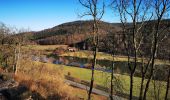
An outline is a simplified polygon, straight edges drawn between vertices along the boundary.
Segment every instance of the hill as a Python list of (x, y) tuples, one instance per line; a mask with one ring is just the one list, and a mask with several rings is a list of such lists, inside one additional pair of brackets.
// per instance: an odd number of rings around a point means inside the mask
[[(26, 37), (37, 44), (44, 45), (67, 44), (65, 45), (75, 46), (80, 49), (85, 49), (92, 50), (93, 46), (91, 41), (93, 36), (92, 31), (93, 26), (92, 25), (93, 22), (91, 20), (87, 21), (77, 21), (65, 23), (62, 24), (51, 28), (36, 32), (32, 32), (20, 34), (23, 38), (24, 35)], [(121, 31), (122, 31), (121, 24), (119, 23), (111, 23), (100, 21), (99, 24), (99, 51), (110, 52), (112, 51), (109, 51), (112, 45), (112, 47), (114, 46), (110, 43), (114, 43), (116, 54), (121, 55), (126, 55), (126, 52), (124, 42), (122, 42), (124, 38), (124, 36)], [(162, 21), (161, 26), (160, 26), (162, 30), (159, 31), (167, 34), (166, 37), (163, 41), (159, 40), (162, 47), (158, 49), (159, 54), (161, 58), (168, 58), (169, 51), (169, 47), (168, 46), (170, 42), (170, 33), (169, 35), (170, 29), (170, 20), (168, 19)], [(152, 41), (152, 37), (151, 35), (152, 31), (152, 27), (156, 21), (152, 20), (153, 21), (148, 21), (146, 25), (143, 28), (141, 32), (145, 33), (144, 40), (141, 45), (141, 49), (145, 51), (146, 55), (150, 55), (150, 49)], [(131, 32), (132, 24), (128, 22), (127, 26), (129, 35)], [(163, 38), (163, 34), (160, 34), (159, 37)], [(142, 23), (137, 23), (138, 26)]]
[[(22, 36), (26, 34), (27, 34), (28, 39), (37, 43), (38, 44), (44, 45), (61, 44), (65, 44), (69, 45), (71, 44), (80, 42), (85, 40), (91, 37), (92, 37), (92, 21), (75, 21), (73, 22), (63, 23), (63, 24), (56, 26), (52, 28), (51, 28), (36, 32), (31, 32), (22, 34)], [(121, 30), (120, 25), (119, 23), (115, 24), (104, 22), (101, 21), (99, 24), (99, 34), (103, 36), (110, 32), (117, 32)]]

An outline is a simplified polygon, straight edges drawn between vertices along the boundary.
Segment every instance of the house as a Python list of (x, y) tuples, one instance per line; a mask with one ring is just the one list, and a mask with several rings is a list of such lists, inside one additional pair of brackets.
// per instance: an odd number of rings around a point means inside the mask
[(68, 49), (67, 50), (71, 52), (73, 52), (77, 51), (77, 48), (73, 47), (68, 47)]

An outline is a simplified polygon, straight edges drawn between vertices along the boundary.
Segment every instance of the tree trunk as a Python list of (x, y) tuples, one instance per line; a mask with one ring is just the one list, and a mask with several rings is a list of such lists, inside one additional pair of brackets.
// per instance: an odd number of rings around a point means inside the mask
[(157, 51), (158, 43), (158, 35), (159, 27), (161, 19), (161, 16), (158, 20), (155, 34), (154, 35), (153, 45), (152, 54), (151, 65), (151, 69), (149, 77), (147, 82), (146, 85), (144, 93), (143, 100), (146, 100), (146, 95), (149, 88), (149, 86), (151, 79), (153, 75), (153, 72), (155, 64), (155, 59)]
[(141, 83), (140, 92), (139, 100), (142, 100), (143, 96), (143, 87), (144, 79), (144, 75), (142, 75)]
[(17, 45), (15, 48), (14, 54), (15, 52), (14, 56), (14, 60), (13, 71), (15, 74), (17, 62)]
[(20, 53), (21, 55), (20, 50), (20, 46), (21, 48), (20, 42), (17, 47), (15, 47), (19, 49), (18, 50), (16, 49), (16, 59), (15, 70), (15, 74), (17, 74), (18, 70), (18, 68), (20, 65), (19, 61), (20, 63)]
[(91, 100), (91, 95), (93, 87), (94, 79), (94, 69), (96, 64), (96, 60), (97, 50), (97, 46), (96, 44), (95, 48), (93, 61), (91, 71), (92, 69), (92, 73), (91, 76), (92, 74), (91, 79), (90, 87), (88, 95), (88, 100)]
[(168, 75), (167, 84), (166, 91), (165, 100), (168, 100), (168, 96), (170, 84), (170, 69), (169, 67)]
[(132, 100), (133, 98), (133, 77), (134, 77), (132, 72), (131, 71), (130, 80), (130, 95), (129, 100)]
[(110, 96), (110, 100), (113, 100), (113, 78), (114, 66), (114, 60), (112, 63), (112, 67), (111, 71), (112, 69), (111, 74), (111, 85)]

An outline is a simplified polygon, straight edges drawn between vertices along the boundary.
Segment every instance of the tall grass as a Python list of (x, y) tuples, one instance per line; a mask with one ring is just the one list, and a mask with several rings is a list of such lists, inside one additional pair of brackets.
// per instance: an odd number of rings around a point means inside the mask
[(20, 65), (19, 70), (16, 76), (15, 77), (15, 81), (16, 79), (19, 83), (20, 84), (25, 86), (31, 90), (33, 92), (35, 92), (41, 95), (42, 98), (47, 99), (67, 99), (72, 99), (74, 98), (72, 94), (72, 88), (65, 84), (64, 81), (64, 75), (61, 73), (63, 73), (61, 69), (53, 66), (48, 66), (44, 64), (40, 63), (42, 64), (36, 62), (32, 62), (28, 60), (22, 60), (21, 63), (21, 67)]
[[(64, 71), (63, 66), (56, 66), (52, 64), (47, 64), (39, 62), (34, 62), (30, 60), (23, 60), (19, 63), (21, 63), (21, 65), (18, 69), (18, 72), (15, 77), (15, 80), (19, 82), (20, 85), (23, 85), (27, 87), (33, 93), (38, 93), (42, 98), (37, 97), (36, 100), (38, 100), (37, 98), (41, 99), (54, 100), (86, 100), (87, 98), (87, 92), (88, 91), (73, 87), (72, 87), (68, 85), (64, 82)], [(107, 98), (106, 97), (95, 94), (92, 94), (92, 100), (107, 100)]]

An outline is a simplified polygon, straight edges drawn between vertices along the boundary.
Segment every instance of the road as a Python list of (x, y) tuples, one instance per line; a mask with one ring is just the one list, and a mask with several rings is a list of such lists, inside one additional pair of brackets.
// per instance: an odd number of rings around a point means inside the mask
[[(83, 85), (79, 83), (74, 82), (69, 80), (65, 80), (66, 83), (72, 86), (77, 87), (82, 89), (89, 90), (89, 87), (85, 85)], [(109, 97), (109, 93), (102, 91), (98, 89), (93, 88), (92, 92), (96, 94), (101, 95), (108, 97)], [(113, 95), (114, 100), (128, 100), (126, 98), (118, 97), (120, 96)]]

